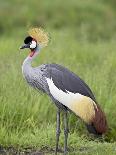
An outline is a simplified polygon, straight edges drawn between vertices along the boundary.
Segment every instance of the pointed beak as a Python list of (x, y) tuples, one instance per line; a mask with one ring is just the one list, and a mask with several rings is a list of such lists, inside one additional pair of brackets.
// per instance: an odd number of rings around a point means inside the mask
[(24, 45), (19, 48), (21, 49), (30, 48), (30, 45), (28, 44), (24, 44)]

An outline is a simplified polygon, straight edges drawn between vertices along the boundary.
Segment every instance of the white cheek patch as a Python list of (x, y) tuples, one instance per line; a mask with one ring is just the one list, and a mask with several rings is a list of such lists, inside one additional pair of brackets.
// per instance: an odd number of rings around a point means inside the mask
[(30, 48), (34, 49), (36, 46), (36, 42), (35, 41), (31, 41), (33, 42), (30, 44)]

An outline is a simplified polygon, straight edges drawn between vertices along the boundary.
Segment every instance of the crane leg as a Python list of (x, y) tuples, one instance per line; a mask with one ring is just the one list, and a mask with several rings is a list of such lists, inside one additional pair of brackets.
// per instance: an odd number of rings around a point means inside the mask
[(64, 134), (65, 138), (64, 143), (64, 155), (68, 154), (67, 153), (67, 142), (69, 129), (68, 128), (68, 122), (67, 111), (65, 111), (64, 116)]
[(58, 146), (60, 134), (60, 108), (58, 108), (57, 113), (57, 122), (56, 135), (56, 147), (55, 154), (57, 154), (58, 150)]

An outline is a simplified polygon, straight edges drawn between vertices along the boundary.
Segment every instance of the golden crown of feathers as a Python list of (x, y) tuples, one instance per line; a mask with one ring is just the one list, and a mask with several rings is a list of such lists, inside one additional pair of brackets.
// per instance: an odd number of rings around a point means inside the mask
[(48, 45), (49, 39), (48, 33), (46, 32), (41, 28), (32, 28), (28, 30), (28, 34), (37, 41), (38, 45), (39, 43), (41, 47), (44, 47)]

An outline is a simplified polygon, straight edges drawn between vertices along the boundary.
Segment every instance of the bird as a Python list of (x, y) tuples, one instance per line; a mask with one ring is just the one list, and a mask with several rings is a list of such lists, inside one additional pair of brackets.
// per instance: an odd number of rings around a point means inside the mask
[(31, 28), (28, 30), (28, 34), (24, 40), (24, 44), (19, 48), (22, 49), (28, 48), (30, 51), (29, 55), (27, 56), (22, 65), (22, 73), (24, 78), (27, 82), (27, 83), (38, 91), (41, 91), (49, 96), (57, 108), (56, 117), (56, 144), (55, 153), (56, 155), (59, 149), (59, 139), (61, 130), (60, 128), (61, 118), (60, 120), (61, 112), (62, 111), (63, 111), (64, 133), (64, 154), (66, 155), (68, 152), (68, 144), (67, 146), (69, 129), (68, 126), (68, 112), (72, 112), (73, 113), (81, 119), (85, 124), (89, 133), (91, 133), (97, 136), (100, 136), (106, 133), (108, 126), (105, 113), (103, 112), (94, 95), (92, 91), (86, 83), (77, 75), (65, 67), (64, 67), (59, 64), (54, 63), (48, 64), (43, 64), (37, 67), (32, 67), (32, 62), (39, 54), (43, 47), (47, 46), (49, 42), (49, 36), (47, 32), (45, 32), (45, 30), (41, 28), (35, 27), (36, 28)]

